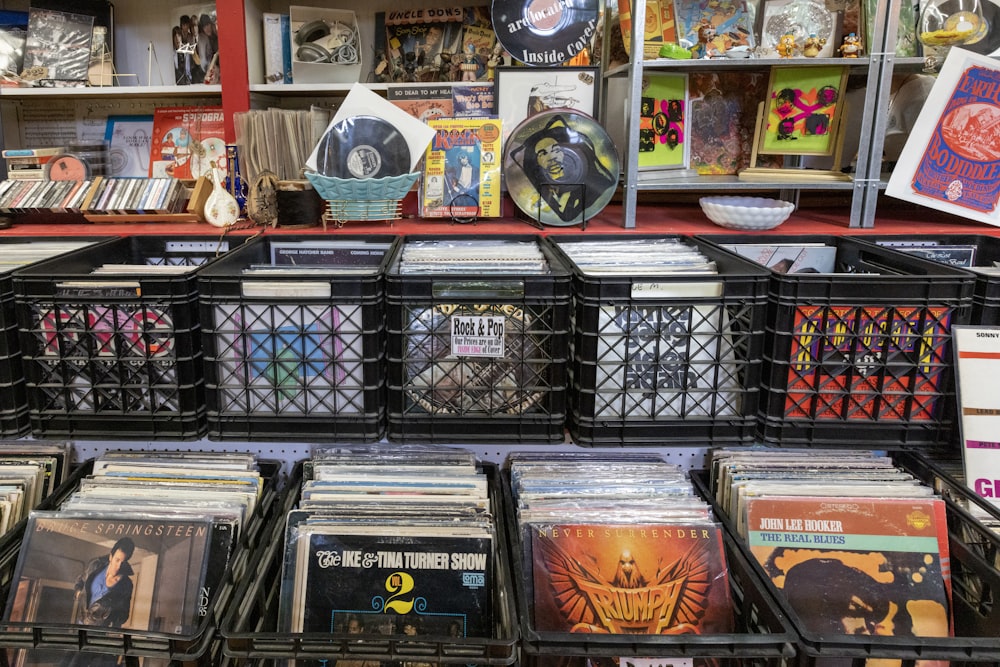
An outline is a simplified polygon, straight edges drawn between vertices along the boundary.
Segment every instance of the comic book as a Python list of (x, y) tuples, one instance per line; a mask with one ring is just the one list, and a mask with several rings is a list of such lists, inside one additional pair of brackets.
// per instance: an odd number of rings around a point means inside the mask
[(789, 356), (785, 411), (785, 419), (826, 419), (910, 421), (931, 421), (935, 419), (946, 370), (950, 365), (950, 333), (951, 309), (943, 306), (800, 306), (795, 309)]
[(502, 130), (498, 119), (443, 118), (428, 121), (436, 133), (425, 155), (420, 201), (422, 217), (453, 217), (457, 218), (496, 217), (501, 216), (501, 196), (500, 179)]
[(530, 523), (526, 528), (526, 559), (531, 568), (529, 602), (533, 602), (533, 622), (535, 630), (579, 633), (672, 635), (685, 633), (722, 634), (733, 632), (734, 624), (721, 526), (706, 522), (669, 524), (566, 524)]
[[(950, 635), (950, 580), (948, 539), (945, 502), (937, 497), (916, 498), (775, 496), (748, 497), (745, 502), (749, 547), (769, 578), (784, 595), (806, 632), (821, 635), (880, 635), (945, 637)], [(899, 661), (878, 661), (878, 665), (899, 664)], [(929, 665), (923, 661), (915, 661), (915, 665)]]

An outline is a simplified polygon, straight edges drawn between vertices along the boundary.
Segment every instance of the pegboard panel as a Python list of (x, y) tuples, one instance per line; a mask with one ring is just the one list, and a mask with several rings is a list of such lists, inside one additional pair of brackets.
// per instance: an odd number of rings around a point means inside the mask
[[(163, 441), (79, 440), (73, 442), (74, 454), (77, 462), (87, 461), (109, 450), (162, 451), (228, 451), (253, 452), (262, 458), (281, 461), (284, 465), (283, 472), (290, 472), (295, 463), (309, 456), (313, 443), (282, 442), (278, 443), (215, 441), (206, 440), (175, 442)], [(535, 445), (513, 445), (506, 443), (496, 445), (480, 444), (458, 445), (446, 445), (473, 451), (480, 460), (502, 464), (511, 451), (579, 451), (583, 452), (592, 451), (623, 452), (623, 447), (605, 448), (583, 448), (570, 443)], [(701, 469), (707, 465), (709, 447), (665, 447), (661, 448), (642, 448), (642, 451), (657, 451), (669, 463), (675, 464), (686, 470)], [(392, 447), (392, 443), (383, 443), (386, 447)]]

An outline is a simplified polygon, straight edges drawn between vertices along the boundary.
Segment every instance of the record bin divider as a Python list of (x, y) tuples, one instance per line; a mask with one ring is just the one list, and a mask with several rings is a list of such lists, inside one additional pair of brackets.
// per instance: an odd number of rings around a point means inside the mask
[[(1000, 259), (1000, 238), (991, 236), (970, 234), (912, 235), (881, 235), (880, 234), (851, 237), (861, 241), (878, 244), (884, 242), (918, 241), (922, 244), (933, 242), (943, 245), (973, 245), (976, 249), (974, 267), (993, 267)], [(968, 324), (986, 326), (1000, 326), (1000, 274), (991, 275), (973, 272), (976, 276), (971, 317)]]
[(205, 407), (195, 269), (183, 275), (155, 273), (155, 269), (105, 276), (90, 273), (104, 264), (182, 264), (200, 267), (208, 264), (230, 248), (246, 241), (246, 237), (228, 236), (224, 239), (205, 236), (127, 236), (33, 264), (14, 273), (13, 282), (32, 433), (37, 438), (106, 438), (110, 432), (123, 439), (191, 440), (205, 434)]
[[(573, 442), (583, 446), (688, 445), (693, 441), (715, 444), (749, 444), (756, 436), (769, 272), (760, 265), (696, 239), (686, 237), (614, 235), (559, 235), (545, 240), (573, 273), (573, 312), (568, 425)], [(728, 362), (700, 363), (706, 370), (697, 372), (723, 381), (737, 377), (739, 382), (730, 388), (695, 386), (684, 390), (688, 413), (663, 416), (636, 409), (630, 416), (623, 402), (625, 395), (634, 396), (639, 388), (627, 386), (627, 373), (633, 362), (607, 342), (608, 352), (600, 356), (601, 342), (608, 338), (642, 342), (643, 337), (681, 337), (680, 348), (688, 347), (690, 357), (714, 348), (717, 352), (726, 344), (727, 332), (732, 332), (733, 371), (727, 370)], [(626, 266), (620, 274), (586, 275), (561, 247), (560, 243), (671, 239), (693, 246), (717, 264), (718, 274), (629, 274)], [(601, 328), (600, 319), (603, 308), (618, 308), (630, 316), (644, 309), (691, 308), (694, 312), (685, 332), (674, 331), (665, 319), (656, 320), (652, 333), (642, 333), (638, 327), (618, 328), (609, 332)], [(656, 346), (658, 358), (640, 363), (655, 366), (658, 381), (668, 377), (669, 365), (683, 365), (684, 361), (666, 358), (675, 348)], [(619, 416), (597, 415), (602, 388), (623, 396)], [(720, 284), (720, 295), (700, 297), (687, 296), (671, 297), (665, 293), (674, 285), (687, 288), (700, 284), (710, 288)], [(700, 414), (706, 404), (690, 394), (712, 392), (709, 415)], [(634, 289), (644, 285), (656, 288), (656, 297), (648, 298)], [(704, 317), (708, 333), (697, 331), (695, 317)], [(734, 395), (730, 398), (722, 397), (722, 391)], [(600, 370), (607, 378), (599, 383)]]
[[(564, 443), (565, 434), (570, 322), (571, 274), (539, 235), (481, 235), (412, 235), (404, 237), (399, 252), (411, 241), (501, 240), (513, 243), (529, 241), (537, 243), (549, 264), (550, 272), (545, 274), (518, 273), (477, 275), (472, 273), (399, 273), (398, 253), (386, 274), (388, 386), (388, 441), (405, 443)], [(537, 363), (544, 364), (544, 373), (530, 372), (531, 377), (542, 376), (533, 407), (515, 414), (492, 414), (484, 411), (468, 410), (444, 414), (428, 412), (407, 395), (408, 366), (425, 358), (411, 359), (408, 350), (409, 338), (417, 334), (408, 330), (407, 316), (415, 309), (428, 310), (453, 303), (462, 306), (484, 305), (520, 307), (529, 317), (536, 331), (519, 334), (540, 341)], [(516, 366), (534, 365), (535, 361), (525, 361), (523, 355)], [(466, 393), (466, 387), (445, 390)], [(515, 389), (522, 392), (528, 388), (522, 384)]]
[[(264, 548), (263, 540), (270, 534), (273, 522), (282, 522), (279, 485), (282, 465), (281, 461), (261, 459), (258, 463), (264, 482), (262, 496), (233, 554), (217, 593), (209, 603), (207, 614), (190, 635), (66, 624), (46, 623), (42, 624), (5, 622), (0, 623), (0, 649), (54, 649), (73, 653), (78, 652), (95, 653), (124, 657), (127, 665), (140, 657), (159, 658), (194, 667), (210, 667), (218, 662), (221, 642), (218, 636), (218, 625), (228, 606), (235, 603), (233, 592), (239, 582), (245, 579), (256, 554)], [(0, 600), (6, 601), (9, 597), (21, 544), (20, 539), (0, 544)], [(92, 459), (79, 468), (73, 479), (72, 487), (62, 490), (60, 500), (66, 497), (92, 467)], [(21, 525), (18, 538), (23, 538), (25, 526)]]
[(707, 469), (690, 472), (697, 493), (710, 502), (732, 540), (767, 588), (798, 637), (799, 664), (805, 667), (821, 666), (829, 659), (850, 659), (862, 667), (867, 659), (901, 660), (903, 667), (912, 666), (919, 660), (949, 660), (951, 667), (1000, 662), (1000, 606), (995, 604), (995, 596), (1000, 589), (1000, 572), (996, 555), (1000, 552), (1000, 536), (985, 527), (955, 501), (958, 496), (969, 498), (995, 516), (1000, 516), (997, 510), (961, 490), (961, 485), (931, 467), (918, 452), (889, 450), (896, 465), (938, 489), (949, 489), (944, 496), (948, 524), (950, 564), (952, 576), (952, 612), (957, 636), (947, 637), (825, 635), (804, 629), (800, 616), (794, 611), (757, 562), (745, 541), (738, 536), (731, 520), (716, 503), (710, 487), (710, 473)]
[[(243, 579), (220, 626), (224, 653), (231, 667), (255, 665), (258, 660), (304, 660), (409, 661), (469, 665), (513, 665), (518, 657), (519, 629), (514, 602), (508, 549), (500, 511), (495, 509), (496, 539), (494, 597), (494, 636), (455, 638), (423, 634), (417, 642), (404, 635), (324, 633), (277, 633), (279, 596), (285, 545), (285, 523), (283, 519), (273, 525), (256, 561), (254, 574)], [(494, 463), (481, 462), (488, 479), (491, 508), (501, 508), (501, 495), (498, 466)], [(282, 509), (286, 513), (297, 504), (301, 487), (303, 462), (299, 462), (290, 477), (289, 494)]]
[[(377, 442), (385, 432), (385, 331), (384, 272), (400, 238), (393, 235), (336, 235), (337, 242), (382, 243), (390, 246), (381, 262), (363, 275), (339, 272), (332, 266), (328, 273), (299, 275), (293, 273), (252, 277), (242, 273), (243, 269), (256, 265), (273, 266), (271, 258), (272, 242), (322, 242), (327, 238), (313, 235), (276, 235), (256, 238), (200, 271), (197, 276), (200, 308), (208, 435), (211, 440), (272, 441), (324, 441)], [(357, 412), (340, 409), (293, 412), (277, 407), (278, 395), (282, 390), (277, 373), (270, 384), (255, 385), (254, 365), (291, 363), (303, 367), (319, 366), (320, 360), (309, 358), (306, 348), (316, 339), (318, 348), (330, 347), (329, 367), (335, 369), (341, 363), (333, 347), (340, 332), (335, 324), (325, 331), (322, 324), (306, 321), (282, 323), (283, 306), (309, 308), (338, 308), (359, 319), (359, 333), (347, 332), (353, 339), (346, 344), (360, 349), (359, 359), (342, 362), (359, 365), (360, 371), (345, 374), (345, 379), (334, 378), (329, 385), (297, 384), (292, 391), (302, 392), (295, 400), (336, 402), (339, 396)], [(279, 286), (306, 282), (315, 286), (329, 286), (330, 296), (244, 296), (243, 286), (248, 281), (265, 280)], [(279, 333), (298, 347), (290, 359), (278, 358), (279, 351), (267, 349), (275, 330), (251, 330), (256, 321), (275, 321), (274, 327), (283, 326)], [(271, 392), (270, 404), (259, 408), (251, 404), (255, 392)], [(235, 308), (236, 315), (216, 317), (218, 309)], [(265, 343), (254, 349), (251, 342), (255, 336), (265, 336)], [(357, 391), (358, 398), (342, 398), (340, 393)]]
[[(12, 276), (14, 272), (31, 264), (25, 264), (7, 271), (0, 269), (0, 438), (12, 438), (27, 435), (30, 429), (29, 405), (25, 387), (24, 372), (21, 361), (21, 347), (19, 339)], [(59, 236), (55, 237), (0, 237), (0, 254), (17, 245), (29, 246), (31, 242), (67, 242), (84, 241), (96, 244), (113, 240), (118, 237), (76, 237)]]
[(724, 531), (723, 539), (737, 632), (730, 634), (625, 635), (539, 631), (535, 630), (531, 619), (534, 605), (528, 598), (530, 571), (524, 554), (510, 480), (509, 468), (503, 469), (504, 523), (510, 533), (507, 540), (514, 574), (514, 588), (520, 628), (522, 652), (526, 658), (538, 659), (550, 657), (623, 658), (629, 657), (713, 659), (724, 665), (752, 664), (756, 667), (783, 667), (795, 656), (795, 632), (752, 566)]
[[(843, 273), (771, 273), (758, 438), (767, 443), (802, 446), (855, 447), (860, 437), (875, 447), (937, 446), (954, 441), (955, 393), (949, 326), (969, 323), (975, 277), (972, 273), (849, 237), (796, 235), (792, 236), (702, 235), (693, 238), (717, 245), (740, 243), (819, 243), (836, 247), (836, 265)], [(943, 328), (947, 331), (905, 335), (899, 340), (886, 321), (868, 323), (851, 318), (854, 307), (892, 315), (894, 325)], [(823, 368), (845, 368), (839, 379), (868, 385), (872, 390), (860, 394), (834, 383)], [(791, 358), (795, 344), (806, 360)], [(914, 310), (914, 321), (907, 323), (904, 313)], [(847, 309), (843, 318), (835, 312), (841, 308)]]

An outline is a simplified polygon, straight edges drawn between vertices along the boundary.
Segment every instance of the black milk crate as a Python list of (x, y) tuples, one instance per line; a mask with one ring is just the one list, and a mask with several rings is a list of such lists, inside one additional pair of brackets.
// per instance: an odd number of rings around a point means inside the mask
[[(537, 235), (405, 236), (400, 252), (412, 241), (495, 240), (537, 243), (549, 265), (548, 273), (478, 273), (468, 270), (449, 273), (400, 273), (398, 252), (386, 275), (388, 351), (388, 439), (403, 442), (564, 442), (565, 434), (571, 289), (569, 271)], [(496, 356), (461, 356), (452, 350), (452, 325), (461, 317), (503, 321), (503, 353)]]
[[(921, 248), (925, 257), (945, 264), (962, 268), (962, 260), (968, 260), (970, 256), (959, 249), (954, 252), (939, 248), (935, 252), (935, 246), (971, 246), (974, 250), (971, 264), (966, 265), (968, 270), (976, 274), (975, 290), (973, 296), (970, 324), (988, 326), (1000, 326), (1000, 268), (995, 268), (995, 263), (1000, 263), (1000, 238), (986, 235), (960, 234), (879, 235), (875, 234), (854, 237), (861, 240), (891, 247), (895, 244), (917, 245)], [(976, 268), (988, 268), (995, 270), (991, 273), (979, 272)]]
[[(1000, 537), (972, 516), (957, 499), (962, 498), (997, 516), (997, 510), (978, 500), (915, 451), (889, 450), (895, 464), (935, 488), (945, 500), (948, 528), (951, 577), (951, 610), (954, 626), (953, 637), (932, 637), (823, 634), (806, 630), (801, 619), (756, 561), (745, 542), (738, 536), (731, 520), (714, 501), (709, 470), (691, 471), (691, 478), (699, 494), (711, 503), (740, 550), (748, 560), (798, 637), (799, 664), (805, 667), (824, 667), (828, 665), (865, 667), (869, 659), (899, 660), (901, 667), (914, 667), (924, 660), (949, 661), (950, 667), (1000, 662), (1000, 605), (996, 605), (995, 597), (1000, 588)], [(830, 587), (836, 587), (838, 582), (830, 582)]]
[(769, 272), (756, 264), (695, 239), (675, 238), (694, 247), (717, 264), (718, 275), (672, 273), (629, 275), (627, 264), (620, 273), (585, 274), (561, 249), (561, 242), (593, 242), (598, 248), (602, 242), (661, 238), (655, 236), (559, 236), (546, 239), (573, 272), (573, 300), (568, 427), (573, 441), (584, 446), (619, 446), (706, 443), (750, 443), (756, 434)]
[[(746, 557), (726, 533), (723, 540), (734, 618), (734, 633), (714, 634), (681, 633), (673, 634), (612, 634), (599, 631), (573, 633), (535, 630), (533, 619), (535, 604), (528, 598), (532, 573), (524, 552), (510, 485), (509, 471), (504, 470), (504, 524), (510, 532), (507, 539), (514, 576), (516, 604), (521, 625), (521, 645), (524, 664), (540, 667), (603, 665), (619, 664), (625, 667), (629, 657), (643, 658), (644, 665), (670, 665), (670, 659), (684, 658), (692, 661), (695, 667), (751, 665), (758, 667), (780, 667), (789, 664), (795, 654), (796, 634)], [(680, 596), (685, 585), (679, 583), (672, 590)], [(560, 582), (567, 594), (574, 584)], [(573, 576), (567, 572), (567, 582)], [(607, 599), (613, 599), (610, 590)]]
[(847, 237), (811, 236), (725, 236), (699, 237), (715, 244), (748, 243), (819, 243), (836, 248), (836, 273), (772, 273), (770, 281), (760, 435), (765, 442), (802, 445), (855, 446), (862, 441), (873, 447), (902, 445), (931, 446), (954, 440), (955, 394), (950, 326), (969, 322), (975, 276), (968, 272)]
[[(385, 331), (384, 272), (398, 238), (390, 235), (361, 236), (337, 235), (335, 241), (359, 246), (353, 251), (323, 246), (331, 237), (296, 235), (275, 235), (258, 238), (198, 273), (204, 357), (208, 436), (214, 439), (265, 440), (332, 440), (374, 442), (383, 437), (385, 428)], [(287, 267), (285, 273), (270, 273), (284, 262), (333, 262), (358, 261), (356, 270), (333, 267), (305, 271)], [(280, 254), (282, 242), (305, 245), (287, 250), (298, 258)], [(267, 267), (268, 275), (243, 274), (250, 267)]]
[[(263, 661), (274, 661), (275, 665), (291, 664), (290, 660), (307, 660), (326, 665), (329, 661), (389, 665), (417, 664), (513, 665), (518, 657), (519, 629), (514, 600), (512, 575), (506, 533), (498, 517), (496, 534), (497, 546), (494, 556), (493, 633), (490, 637), (449, 637), (426, 634), (417, 638), (400, 634), (386, 635), (371, 633), (360, 634), (307, 632), (301, 633), (277, 632), (279, 597), (285, 549), (285, 525), (274, 525), (255, 562), (256, 571), (245, 578), (233, 596), (233, 602), (219, 628), (228, 665), (250, 666)], [(483, 461), (482, 466), (487, 476), (491, 508), (501, 508), (500, 475), (496, 464)], [(287, 513), (298, 503), (304, 465), (299, 461), (290, 477), (283, 511)]]
[[(28, 402), (21, 359), (21, 349), (18, 332), (12, 277), (13, 272), (29, 264), (3, 264), (0, 268), (0, 438), (19, 437), (28, 433), (30, 426)], [(1, 237), (0, 242), (0, 254), (4, 255), (24, 249), (31, 245), (43, 245), (48, 242), (61, 243), (98, 243), (109, 240), (111, 237)]]
[[(246, 522), (215, 594), (208, 601), (205, 615), (194, 630), (185, 634), (92, 626), (66, 623), (30, 623), (0, 622), (0, 655), (6, 650), (8, 659), (14, 657), (11, 650), (20, 649), (29, 651), (43, 663), (71, 664), (75, 656), (78, 664), (88, 664), (91, 658), (98, 664), (117, 664), (138, 666), (143, 658), (158, 658), (176, 666), (211, 667), (220, 663), (222, 646), (217, 633), (222, 619), (236, 599), (232, 596), (238, 584), (246, 579), (277, 523), (283, 523), (286, 492), (280, 487), (282, 462), (275, 460), (259, 460), (258, 466), (264, 482), (258, 504)], [(0, 547), (0, 599), (9, 600), (22, 540), (17, 539)]]
[[(241, 241), (238, 236), (227, 240), (203, 236), (175, 237), (133, 236), (77, 251), (14, 272), (14, 288), (32, 432), (37, 437), (191, 439), (204, 435), (205, 415), (197, 289), (195, 272)], [(124, 265), (124, 272), (113, 275), (92, 275), (93, 269), (112, 264)], [(186, 273), (167, 273), (169, 266), (189, 267)]]

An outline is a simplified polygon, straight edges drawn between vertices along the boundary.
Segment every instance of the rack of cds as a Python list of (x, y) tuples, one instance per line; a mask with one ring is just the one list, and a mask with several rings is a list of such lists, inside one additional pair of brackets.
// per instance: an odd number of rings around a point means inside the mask
[(700, 495), (710, 500), (728, 535), (749, 561), (798, 637), (798, 665), (818, 666), (838, 664), (956, 665), (995, 664), (1000, 657), (997, 610), (992, 599), (1000, 578), (996, 565), (1000, 538), (995, 530), (1000, 515), (994, 507), (955, 481), (915, 451), (809, 450), (755, 448), (754, 450), (713, 450), (710, 469), (692, 472), (691, 477)]
[[(975, 276), (966, 271), (850, 237), (793, 236), (754, 237), (727, 235), (697, 237), (751, 258), (770, 253), (769, 265), (788, 264), (787, 273), (771, 270), (760, 418), (760, 436), (763, 441), (791, 445), (849, 445), (861, 438), (874, 447), (947, 445), (953, 439), (955, 394), (950, 326), (970, 322)], [(779, 253), (792, 253), (787, 259), (778, 260)]]
[(18, 437), (27, 433), (29, 427), (28, 404), (21, 358), (12, 275), (14, 271), (30, 264), (107, 239), (96, 237), (35, 239), (30, 237), (6, 237), (0, 243), (2, 258), (0, 262), (0, 438)]
[(297, 464), (290, 480), (285, 519), (274, 526), (261, 551), (255, 575), (244, 579), (221, 626), (225, 654), (232, 665), (291, 660), (302, 663), (378, 666), (451, 664), (474, 665), (509, 665), (517, 663), (519, 638), (505, 528), (502, 524), (502, 494), (497, 464), (478, 461), (471, 451), (438, 445), (315, 445), (309, 458)]
[(571, 288), (570, 272), (538, 235), (406, 236), (386, 275), (388, 351), (388, 439), (403, 442), (532, 443), (563, 442), (565, 431)]
[(131, 236), (36, 263), (15, 272), (13, 282), (32, 433), (37, 437), (106, 437), (110, 434), (125, 438), (188, 439), (204, 436), (205, 416), (196, 270), (241, 242), (238, 236), (220, 240), (202, 236), (180, 237)]
[(384, 273), (398, 242), (398, 237), (338, 235), (334, 240), (288, 234), (258, 238), (197, 272), (203, 338), (208, 430), (209, 438), (245, 440), (311, 440), (373, 442), (383, 437), (385, 429), (385, 336)]
[(769, 271), (760, 266), (703, 242), (680, 237), (562, 235), (546, 239), (573, 272), (573, 310), (569, 428), (573, 441), (584, 446), (616, 446), (709, 443), (749, 443), (755, 438), (767, 306)]
[(73, 663), (110, 665), (160, 662), (181, 665), (217, 665), (222, 655), (217, 629), (238, 582), (247, 577), (286, 500), (280, 482), (281, 462), (259, 459), (254, 454), (206, 452), (150, 452), (112, 450), (86, 463), (58, 502), (32, 512), (0, 555), (4, 612), (0, 628), (0, 643), (6, 664), (53, 665)]

